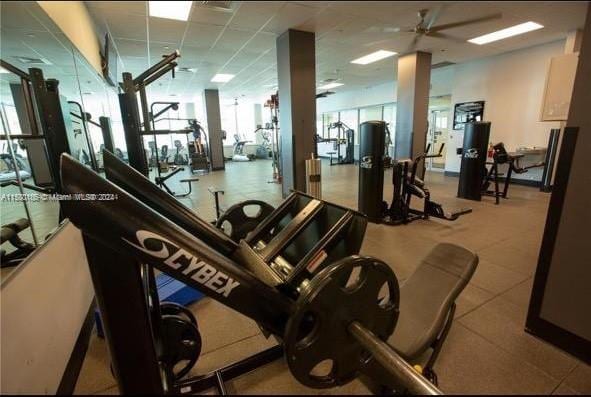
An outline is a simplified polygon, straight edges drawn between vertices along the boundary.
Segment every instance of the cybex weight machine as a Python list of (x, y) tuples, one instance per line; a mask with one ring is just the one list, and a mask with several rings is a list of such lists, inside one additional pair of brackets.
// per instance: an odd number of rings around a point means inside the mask
[[(429, 293), (427, 301), (409, 295), (401, 301), (397, 279), (389, 266), (377, 259), (358, 255), (366, 226), (366, 218), (358, 212), (294, 192), (243, 239), (234, 241), (112, 155), (104, 153), (108, 182), (67, 155), (62, 156), (61, 171), (66, 192), (72, 194), (98, 192), (117, 198), (111, 201), (65, 201), (63, 205), (70, 220), (83, 231), (90, 268), (111, 354), (113, 372), (123, 394), (193, 393), (217, 386), (220, 393), (225, 393), (224, 381), (248, 372), (283, 355), (292, 374), (303, 384), (315, 388), (326, 388), (343, 384), (362, 374), (369, 376), (376, 384), (416, 394), (439, 394), (439, 390), (400, 356), (410, 359), (432, 346), (437, 353), (453, 317), (453, 302), (468, 281), (477, 263), (477, 256), (459, 247), (450, 245), (436, 247), (424, 266), (419, 266), (413, 281), (427, 276), (427, 283), (435, 283), (430, 289), (414, 285), (409, 294), (443, 288), (446, 294)], [(194, 316), (184, 308), (157, 303), (151, 268), (157, 269), (201, 291), (217, 301), (255, 320), (267, 335), (272, 334), (280, 339), (279, 345), (212, 373), (184, 379), (200, 354), (201, 340)], [(433, 323), (415, 330), (416, 322), (406, 320), (397, 326), (400, 302), (406, 306), (409, 320), (418, 309), (432, 313)], [(428, 269), (434, 260), (460, 273), (437, 283)], [(396, 328), (400, 328), (399, 341), (413, 341), (393, 349), (385, 341)], [(332, 365), (323, 373), (316, 372), (318, 366), (328, 360)], [(418, 301), (427, 308), (412, 307)]]

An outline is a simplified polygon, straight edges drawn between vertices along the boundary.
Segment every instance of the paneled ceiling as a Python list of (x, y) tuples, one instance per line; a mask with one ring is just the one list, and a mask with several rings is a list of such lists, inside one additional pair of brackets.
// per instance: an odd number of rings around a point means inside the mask
[[(414, 35), (406, 33), (387, 33), (387, 28), (413, 26), (418, 22), (417, 11), (424, 8), (431, 9), (444, 6), (436, 23), (449, 23), (499, 12), (504, 16), (500, 19), (467, 27), (451, 29), (447, 33), (463, 40), (531, 20), (545, 25), (544, 29), (483, 46), (434, 38), (424, 38), (417, 49), (432, 52), (434, 64), (446, 61), (457, 63), (565, 38), (568, 31), (583, 27), (586, 3), (582, 2), (447, 2), (406, 2), (338, 1), (286, 2), (282, 1), (222, 2), (228, 7), (228, 11), (213, 9), (199, 1), (194, 2), (188, 22), (148, 17), (148, 2), (86, 1), (87, 5), (97, 24), (111, 33), (121, 57), (121, 69), (137, 73), (145, 69), (148, 64), (156, 62), (163, 54), (178, 48), (181, 52), (180, 67), (196, 69), (195, 73), (179, 72), (175, 80), (163, 79), (157, 91), (165, 95), (190, 95), (203, 89), (218, 87), (224, 96), (248, 96), (270, 92), (277, 83), (275, 42), (278, 35), (290, 28), (316, 32), (317, 82), (334, 77), (346, 85), (336, 90), (348, 90), (380, 84), (395, 78), (395, 63), (391, 58), (365, 66), (350, 64), (351, 60), (379, 49), (404, 52)], [(215, 73), (230, 73), (237, 76), (226, 84), (209, 83)]]
[[(412, 2), (332, 1), (300, 2), (268, 1), (194, 2), (188, 22), (148, 17), (148, 1), (85, 1), (99, 31), (110, 32), (120, 57), (119, 74), (125, 70), (137, 75), (165, 54), (180, 49), (179, 68), (193, 68), (193, 72), (178, 72), (174, 80), (167, 76), (154, 83), (150, 90), (150, 95), (190, 98), (198, 97), (204, 88), (219, 88), (223, 97), (262, 96), (272, 92), (277, 82), (275, 42), (278, 35), (290, 28), (316, 32), (316, 70), (318, 82), (335, 77), (345, 84), (333, 91), (353, 90), (395, 80), (395, 57), (364, 66), (351, 64), (351, 60), (379, 49), (404, 52), (413, 38), (411, 33), (391, 33), (392, 27), (413, 27), (418, 21), (417, 10), (443, 7), (436, 24), (450, 23), (500, 12), (503, 18), (471, 26), (451, 29), (445, 32), (461, 40), (453, 41), (427, 37), (420, 41), (417, 49), (433, 53), (433, 63), (448, 62), (463, 62), (565, 38), (569, 31), (583, 27), (587, 2)], [(467, 43), (467, 39), (530, 20), (545, 25), (543, 29), (483, 46)], [(15, 43), (27, 41), (28, 23), (15, 21), (11, 24), (4, 18), (1, 33), (24, 37), (15, 37)], [(217, 73), (231, 73), (237, 76), (228, 83), (210, 83), (211, 78)], [(223, 3), (227, 10), (211, 7), (212, 3)], [(30, 44), (43, 53), (43, 46), (36, 45), (37, 41), (32, 39)], [(9, 51), (26, 50), (18, 43), (15, 48), (2, 50)], [(63, 57), (72, 56), (63, 51)]]

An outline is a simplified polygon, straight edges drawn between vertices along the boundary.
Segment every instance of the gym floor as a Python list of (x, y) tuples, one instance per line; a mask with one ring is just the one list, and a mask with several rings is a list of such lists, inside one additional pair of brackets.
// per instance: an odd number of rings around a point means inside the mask
[[(361, 252), (382, 259), (393, 268), (400, 282), (407, 278), (424, 255), (438, 242), (445, 241), (460, 244), (478, 253), (480, 262), (474, 277), (460, 296), (455, 321), (436, 365), (440, 388), (445, 393), (478, 394), (591, 394), (591, 367), (526, 333), (524, 327), (530, 294), (550, 196), (539, 192), (537, 188), (514, 185), (510, 187), (509, 198), (497, 206), (492, 197), (485, 197), (481, 203), (456, 199), (457, 179), (432, 172), (425, 178), (434, 200), (443, 204), (445, 208), (472, 207), (474, 211), (455, 222), (437, 220), (419, 221), (403, 227), (369, 224)], [(205, 297), (190, 307), (198, 319), (203, 341), (202, 355), (191, 374), (203, 373), (246, 357), (274, 344), (274, 338), (265, 339), (255, 322)], [(215, 217), (212, 197), (206, 187), (214, 185), (225, 190), (222, 202), (224, 207), (243, 200), (257, 198), (275, 205), (281, 202), (280, 185), (269, 183), (272, 174), (270, 161), (259, 160), (248, 163), (227, 163), (225, 172), (216, 172), (203, 176), (194, 185), (193, 195), (180, 200), (208, 221)], [(300, 385), (290, 374), (286, 364), (280, 360), (226, 384), (231, 394), (366, 394), (368, 390), (359, 380), (337, 389), (313, 390)], [(76, 387), (76, 394), (117, 394), (118, 390), (109, 368), (109, 358), (105, 341), (94, 334)], [(330, 166), (323, 161), (323, 199), (353, 208), (357, 207), (357, 167), (352, 165)], [(391, 197), (390, 172), (386, 173), (385, 198)], [(186, 187), (171, 183), (172, 190), (181, 191)]]

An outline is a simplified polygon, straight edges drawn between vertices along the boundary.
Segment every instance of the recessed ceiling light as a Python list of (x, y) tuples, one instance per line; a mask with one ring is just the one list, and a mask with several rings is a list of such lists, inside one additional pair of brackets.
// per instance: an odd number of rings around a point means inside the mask
[(149, 1), (149, 14), (151, 17), (155, 17), (178, 20), (184, 21), (188, 20), (192, 4), (192, 1)]
[(228, 82), (234, 78), (236, 76), (232, 74), (216, 74), (211, 80), (211, 82), (218, 83), (224, 83)]
[(33, 38), (37, 37), (34, 35), (36, 34), (30, 33), (29, 33), (25, 35), (28, 37)]
[(525, 23), (524, 23), (510, 27), (468, 40), (470, 42), (476, 44), (481, 45), (500, 40), (528, 32), (540, 29), (544, 27), (544, 26), (534, 22), (530, 21)]
[(379, 50), (375, 52), (356, 59), (352, 61), (350, 63), (365, 65), (384, 59), (398, 54), (395, 52), (383, 50)]
[(319, 88), (317, 89), (326, 90), (345, 85), (343, 83), (339, 83), (335, 82), (333, 83), (325, 84), (325, 85), (318, 87)]
[(10, 73), (9, 71), (0, 66), (0, 74), (6, 74)]

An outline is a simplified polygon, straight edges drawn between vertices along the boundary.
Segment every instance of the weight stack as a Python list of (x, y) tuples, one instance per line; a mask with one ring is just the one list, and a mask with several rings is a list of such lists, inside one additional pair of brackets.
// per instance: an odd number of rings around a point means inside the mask
[(457, 197), (479, 201), (481, 200), (481, 192), (483, 181), (485, 175), (487, 152), (489, 142), (491, 122), (473, 122), (465, 124), (461, 164)]
[(385, 148), (385, 135), (386, 123), (382, 121), (368, 121), (360, 125), (359, 171), (358, 198), (358, 210), (367, 215), (369, 221), (377, 223), (381, 222), (383, 218), (383, 195), (384, 173), (384, 164), (383, 159)]
[(306, 168), (306, 190), (309, 195), (317, 199), (321, 199), (321, 160), (317, 158), (313, 152), (311, 155), (311, 159), (307, 159), (305, 162)]

